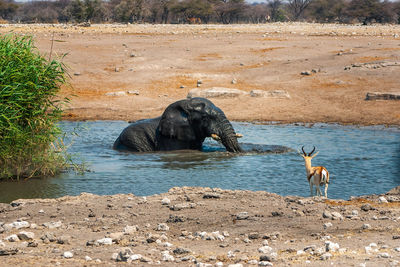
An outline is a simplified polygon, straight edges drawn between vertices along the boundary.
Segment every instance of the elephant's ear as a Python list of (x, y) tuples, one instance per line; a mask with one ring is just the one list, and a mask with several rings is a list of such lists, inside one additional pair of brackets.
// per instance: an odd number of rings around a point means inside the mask
[(193, 130), (189, 120), (189, 115), (182, 107), (178, 106), (168, 107), (162, 116), (159, 125), (159, 131), (162, 136), (173, 139), (184, 140), (194, 140), (196, 139), (194, 130)]

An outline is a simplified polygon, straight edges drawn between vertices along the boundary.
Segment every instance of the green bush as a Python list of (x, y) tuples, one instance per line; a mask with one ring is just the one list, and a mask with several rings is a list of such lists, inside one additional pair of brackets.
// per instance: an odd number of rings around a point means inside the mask
[(2, 35), (0, 39), (0, 179), (9, 178), (16, 179), (54, 175), (66, 166), (66, 155), (59, 138), (61, 132), (56, 123), (60, 119), (62, 110), (60, 105), (69, 99), (57, 100), (57, 95), (61, 85), (65, 83), (65, 68), (63, 64), (53, 60), (49, 61), (39, 54), (33, 43), (32, 37), (12, 35)]

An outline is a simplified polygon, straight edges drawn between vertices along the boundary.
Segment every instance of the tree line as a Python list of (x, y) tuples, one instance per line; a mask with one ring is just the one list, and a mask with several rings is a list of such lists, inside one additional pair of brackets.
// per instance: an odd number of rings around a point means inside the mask
[(287, 21), (297, 21), (337, 23), (361, 23), (365, 24), (376, 23), (400, 23), (400, 0), (392, 1), (382, 0), (268, 0), (264, 3), (249, 3), (244, 0), (65, 0), (16, 2), (12, 0), (0, 0), (0, 20), (20, 23), (79, 23), (83, 22), (102, 23), (184, 23), (220, 23), (224, 24), (237, 23), (259, 23)]

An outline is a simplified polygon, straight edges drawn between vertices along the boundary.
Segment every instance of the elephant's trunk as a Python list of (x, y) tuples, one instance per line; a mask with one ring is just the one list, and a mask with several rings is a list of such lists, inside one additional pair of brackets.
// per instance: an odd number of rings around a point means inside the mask
[(220, 126), (220, 131), (219, 136), (223, 145), (226, 147), (227, 151), (232, 152), (239, 153), (237, 152), (242, 152), (242, 150), (237, 140), (237, 136), (230, 122), (225, 118), (221, 121)]

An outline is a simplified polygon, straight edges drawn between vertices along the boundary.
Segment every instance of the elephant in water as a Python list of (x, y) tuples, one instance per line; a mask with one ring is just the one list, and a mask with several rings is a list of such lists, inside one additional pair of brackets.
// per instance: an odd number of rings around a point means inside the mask
[(236, 134), (231, 124), (226, 117), (222, 110), (215, 106), (212, 102), (207, 99), (201, 98), (192, 98), (175, 102), (168, 106), (161, 117), (150, 119), (136, 121), (123, 130), (114, 143), (113, 148), (117, 150), (126, 151), (142, 152), (159, 151), (183, 150), (188, 149), (197, 150), (201, 150), (203, 142), (206, 137), (211, 137), (221, 142), (229, 152), (243, 152), (236, 139), (242, 135)]

